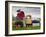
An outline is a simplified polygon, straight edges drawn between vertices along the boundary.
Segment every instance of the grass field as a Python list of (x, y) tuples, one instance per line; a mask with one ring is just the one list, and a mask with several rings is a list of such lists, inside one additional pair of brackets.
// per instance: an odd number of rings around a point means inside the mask
[(24, 27), (20, 27), (17, 29), (16, 28), (15, 26), (12, 26), (12, 30), (34, 30), (40, 29), (40, 26), (36, 26)]
[(12, 25), (12, 30), (35, 30), (40, 29), (40, 26), (36, 26), (24, 27), (20, 27), (16, 29), (16, 25), (14, 23), (16, 22), (13, 22)]

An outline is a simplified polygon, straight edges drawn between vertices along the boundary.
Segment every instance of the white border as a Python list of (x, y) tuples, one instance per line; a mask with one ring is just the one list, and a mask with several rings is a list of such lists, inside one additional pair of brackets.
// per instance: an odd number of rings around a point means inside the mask
[[(43, 5), (31, 4), (19, 3), (9, 3), (8, 9), (9, 7), (8, 11), (9, 9), (9, 20), (10, 18), (9, 23), (9, 34), (20, 34), (31, 33), (37, 33), (41, 32), (42, 34), (43, 30)], [(29, 7), (40, 7), (41, 9), (41, 29), (39, 30), (17, 30), (19, 31), (15, 30), (17, 31), (12, 31), (12, 6), (18, 6)]]

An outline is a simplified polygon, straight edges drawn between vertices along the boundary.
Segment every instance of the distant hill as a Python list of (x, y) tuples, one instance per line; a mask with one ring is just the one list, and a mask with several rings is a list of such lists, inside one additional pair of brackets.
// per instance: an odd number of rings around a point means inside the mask
[(40, 23), (40, 21), (36, 20), (32, 20), (32, 23)]
[[(41, 18), (40, 20), (40, 18), (35, 18), (37, 19), (32, 20), (32, 23), (40, 23)], [(17, 18), (12, 16), (12, 20), (15, 20), (13, 21), (18, 20)]]

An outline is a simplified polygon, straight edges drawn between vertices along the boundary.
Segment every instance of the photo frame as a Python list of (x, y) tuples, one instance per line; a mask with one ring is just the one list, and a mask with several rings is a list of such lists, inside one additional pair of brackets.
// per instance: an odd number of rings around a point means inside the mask
[(41, 34), (45, 34), (45, 3), (35, 2), (31, 2), (17, 1), (5, 1), (5, 36), (14, 36), (18, 35), (16, 36), (21, 35), (28, 35)]

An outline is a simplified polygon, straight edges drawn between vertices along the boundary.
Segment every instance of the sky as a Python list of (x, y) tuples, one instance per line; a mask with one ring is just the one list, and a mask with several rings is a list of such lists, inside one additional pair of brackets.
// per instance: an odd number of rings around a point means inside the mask
[(13, 6), (12, 9), (12, 14), (15, 18), (16, 17), (18, 12), (16, 11), (20, 9), (22, 10), (20, 11), (24, 11), (26, 17), (26, 15), (31, 15), (33, 19), (34, 18), (40, 18), (41, 14), (40, 11), (40, 7), (25, 7)]

